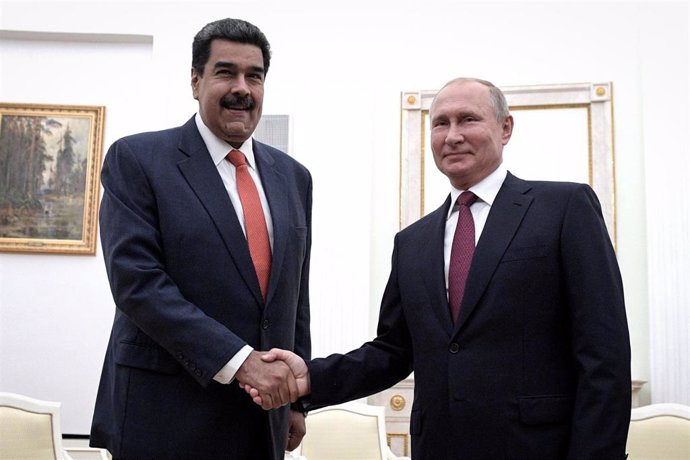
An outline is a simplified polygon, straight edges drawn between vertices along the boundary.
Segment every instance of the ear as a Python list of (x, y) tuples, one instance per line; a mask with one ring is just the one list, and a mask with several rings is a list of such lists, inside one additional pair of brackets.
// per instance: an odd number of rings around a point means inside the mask
[(511, 114), (504, 120), (502, 127), (502, 145), (506, 145), (511, 138), (514, 124), (514, 120)]
[(198, 88), (201, 77), (196, 70), (197, 69), (192, 68), (191, 71), (191, 85), (193, 94), (193, 98), (198, 100)]

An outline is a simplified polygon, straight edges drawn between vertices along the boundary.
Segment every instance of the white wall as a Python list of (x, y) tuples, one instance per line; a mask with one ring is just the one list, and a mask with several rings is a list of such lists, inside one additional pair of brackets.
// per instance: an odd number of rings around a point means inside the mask
[[(264, 114), (288, 113), (293, 117), (292, 154), (311, 169), (315, 181), (312, 289), (314, 356), (351, 349), (373, 335), (378, 304), (388, 273), (392, 239), (398, 227), (400, 128), (399, 93), (404, 90), (435, 89), (454, 76), (480, 76), (500, 85), (609, 81), (614, 84), (618, 250), (625, 286), (633, 349), (633, 378), (649, 380), (651, 371), (649, 314), (658, 292), (651, 277), (664, 277), (664, 271), (678, 270), (660, 263), (667, 248), (648, 243), (650, 235), (664, 242), (665, 229), (655, 224), (661, 217), (647, 209), (658, 200), (665, 202), (668, 183), (687, 183), (688, 3), (513, 2), (483, 3), (438, 0), (387, 2), (292, 0), (199, 2), (187, 1), (90, 2), (2, 0), (0, 4), (0, 30), (151, 35), (153, 44), (64, 42), (60, 43), (0, 40), (0, 97), (1, 101), (98, 105), (107, 105), (105, 148), (122, 135), (181, 124), (196, 111), (188, 84), (192, 37), (206, 22), (228, 16), (244, 18), (258, 25), (272, 42), (273, 58), (267, 81)], [(100, 249), (96, 256), (0, 254), (0, 391), (21, 391), (42, 398), (63, 401), (63, 428), (66, 433), (86, 433), (113, 311)], [(687, 310), (690, 297), (679, 276), (664, 292)], [(688, 209), (688, 193), (672, 198), (673, 208)], [(644, 403), (652, 399), (648, 385), (641, 396)], [(654, 275), (648, 273), (648, 260), (656, 261)]]

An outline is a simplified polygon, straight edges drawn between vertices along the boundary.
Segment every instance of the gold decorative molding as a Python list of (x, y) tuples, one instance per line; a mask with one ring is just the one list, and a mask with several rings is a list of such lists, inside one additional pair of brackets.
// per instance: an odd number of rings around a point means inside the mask
[(591, 86), (591, 102), (606, 102), (611, 100), (612, 85), (611, 81), (607, 83), (593, 83)]
[(405, 110), (422, 110), (422, 97), (419, 91), (408, 91), (401, 94), (402, 104), (402, 108)]
[(403, 442), (403, 456), (409, 456), (409, 437), (407, 433), (387, 433), (387, 443), (389, 448), (393, 449), (392, 442), (393, 438), (401, 438)]
[(403, 410), (406, 404), (406, 402), (405, 398), (401, 395), (400, 394), (396, 394), (390, 398), (390, 407), (395, 411), (399, 411)]

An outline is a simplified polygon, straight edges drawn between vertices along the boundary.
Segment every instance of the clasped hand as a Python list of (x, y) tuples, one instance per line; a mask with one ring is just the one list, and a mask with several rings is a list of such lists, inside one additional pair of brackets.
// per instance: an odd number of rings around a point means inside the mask
[(266, 410), (278, 408), (295, 401), (310, 392), (310, 383), (308, 370), (305, 361), (297, 355), (289, 351), (280, 349), (273, 349), (268, 352), (262, 352), (252, 351), (235, 375), (240, 385), (252, 398), (254, 402)]

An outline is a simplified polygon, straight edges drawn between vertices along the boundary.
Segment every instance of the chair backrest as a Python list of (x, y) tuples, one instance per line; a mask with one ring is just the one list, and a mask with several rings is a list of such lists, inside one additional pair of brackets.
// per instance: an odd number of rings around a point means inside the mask
[(690, 460), (690, 406), (668, 403), (663, 403), (633, 408), (631, 412), (631, 421), (627, 445), (627, 450), (630, 460), (644, 459), (649, 460), (657, 459), (662, 460)]
[(62, 450), (62, 443), (59, 412), (60, 403), (39, 400), (16, 394), (0, 392), (0, 459), (49, 459), (62, 460), (66, 458)]
[(383, 460), (387, 458), (388, 447), (386, 442), (385, 427), (385, 408), (380, 406), (374, 406), (358, 403), (346, 403), (340, 405), (327, 407), (310, 412), (306, 419), (307, 433), (301, 445), (301, 454), (309, 460)]

